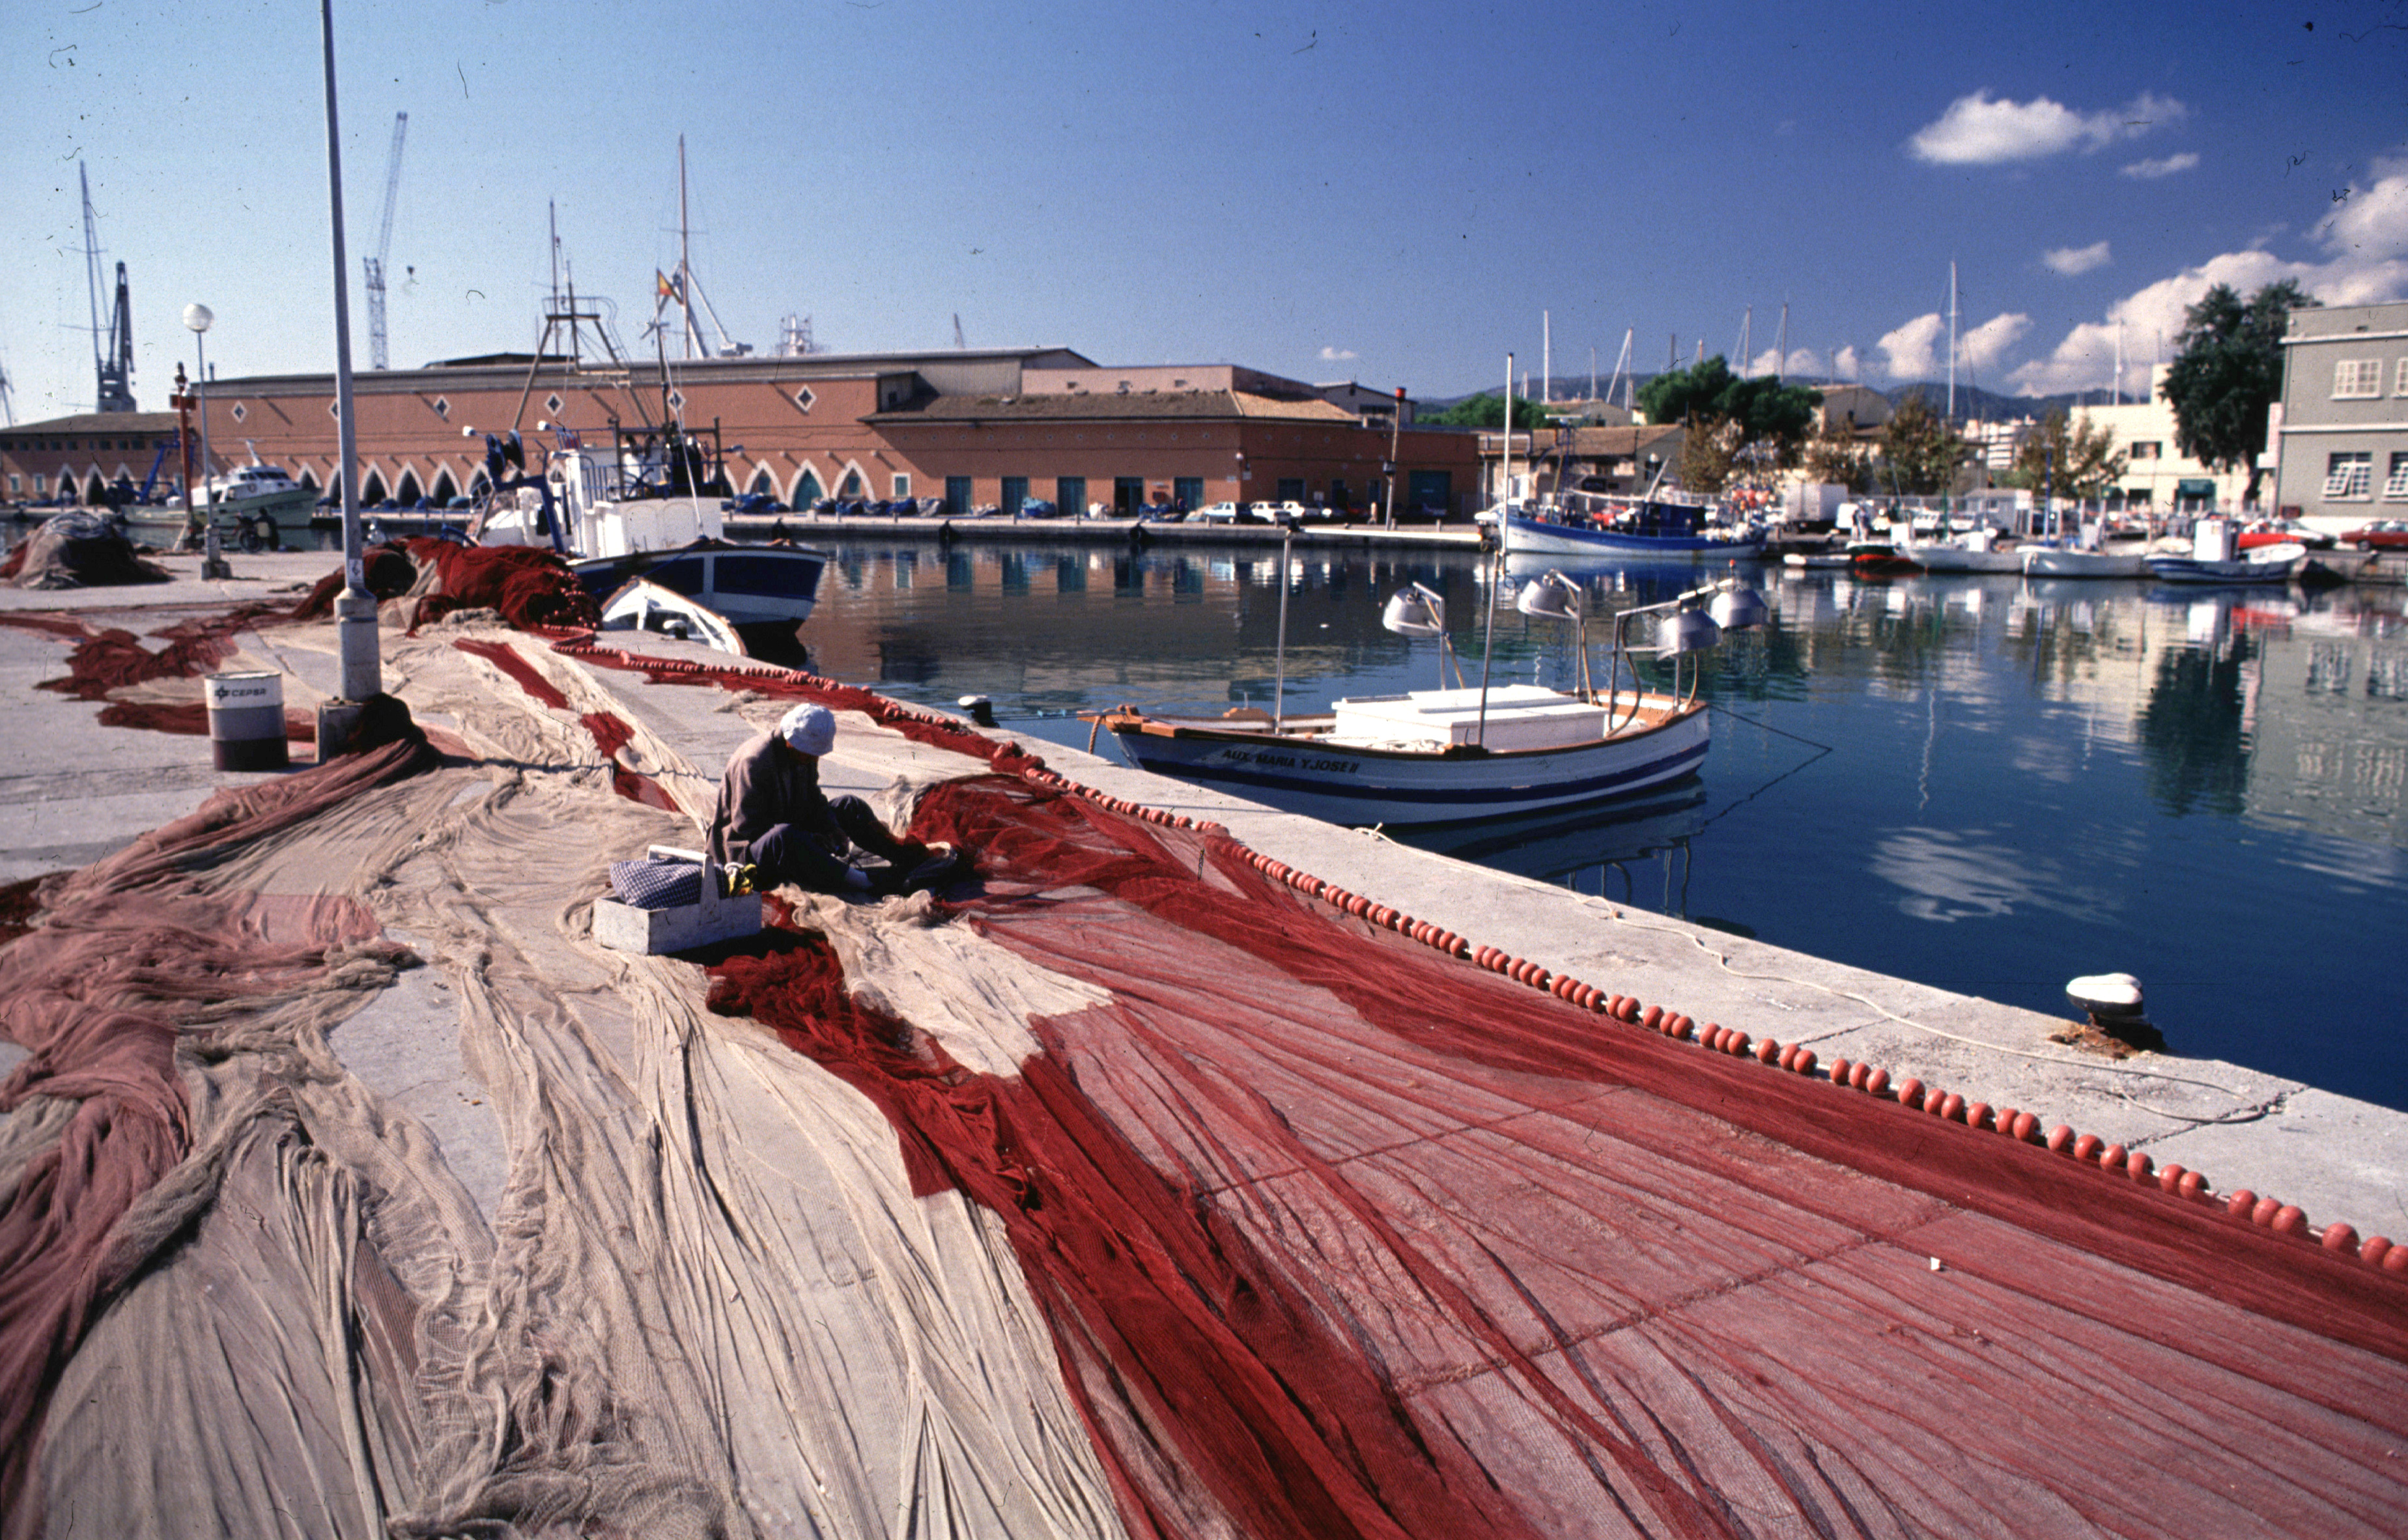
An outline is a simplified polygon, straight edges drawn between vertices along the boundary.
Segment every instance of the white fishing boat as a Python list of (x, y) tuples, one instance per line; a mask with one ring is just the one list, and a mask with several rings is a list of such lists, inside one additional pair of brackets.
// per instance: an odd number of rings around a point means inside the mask
[(736, 624), (797, 624), (810, 617), (829, 555), (822, 550), (798, 546), (735, 544), (724, 539), (727, 503), (715, 450), (706, 450), (703, 438), (673, 426), (651, 433), (621, 432), (610, 449), (588, 448), (573, 431), (559, 430), (540, 478), (509, 478), (512, 467), (523, 468), (523, 449), (514, 441), (488, 440), (487, 464), (494, 491), (470, 520), (470, 538), (478, 543), (546, 545), (560, 553), (599, 601), (637, 577), (688, 598)]
[(2130, 578), (2147, 576), (2146, 551), (2140, 548), (2112, 550), (2100, 547), (2029, 546), (2023, 549), (2021, 571), (2028, 578)]
[(1914, 543), (1904, 548), (1901, 554), (1924, 570), (1932, 574), (2015, 573), (2023, 570), (2023, 552), (2011, 543), (2000, 544), (1995, 532), (1983, 527), (1953, 537)]
[(749, 656), (749, 649), (733, 622), (695, 600), (642, 578), (628, 582), (602, 605), (601, 631), (638, 630), (686, 640), (738, 656)]
[[(1523, 587), (1516, 603), (1524, 612), (1582, 623), (1579, 690), (1566, 692), (1533, 685), (1477, 686), (1465, 683), (1459, 663), (1450, 688), (1443, 602), (1418, 583), (1392, 596), (1383, 619), (1388, 630), (1440, 640), (1440, 689), (1337, 700), (1326, 711), (1297, 716), (1245, 706), (1218, 714), (1118, 707), (1086, 719), (1112, 734), (1127, 762), (1140, 768), (1226, 791), (1282, 809), (1348, 825), (1446, 823), (1512, 818), (1632, 796), (1694, 776), (1707, 754), (1711, 734), (1693, 663), (1686, 695), (1680, 689), (1681, 655), (1718, 641), (1722, 628), (1759, 625), (1767, 614), (1761, 597), (1729, 578), (1617, 617), (1608, 689), (1591, 683), (1580, 587), (1557, 572)], [(1659, 617), (1657, 654), (1674, 659), (1670, 691), (1624, 688), (1627, 622), (1650, 612)]]
[[(281, 543), (294, 543), (285, 538), (308, 535), (319, 494), (315, 489), (294, 480), (282, 467), (254, 462), (208, 478), (194, 500), (194, 515), (205, 523), (238, 524), (258, 530), (263, 538), (272, 530)], [(129, 525), (145, 532), (183, 532), (188, 520), (181, 503), (130, 506), (122, 514)]]
[(2202, 519), (2195, 529), (2192, 554), (2152, 554), (2146, 558), (2147, 571), (2160, 581), (2198, 585), (2249, 585), (2288, 582), (2307, 561), (2308, 549), (2302, 543), (2287, 542), (2238, 549), (2232, 525), (2224, 519)]

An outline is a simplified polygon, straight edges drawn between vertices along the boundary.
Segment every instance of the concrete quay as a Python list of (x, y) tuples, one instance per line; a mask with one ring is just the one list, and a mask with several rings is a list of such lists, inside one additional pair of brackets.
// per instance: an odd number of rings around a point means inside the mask
[[(2246, 1187), (2302, 1206), (2314, 1226), (2346, 1220), (2364, 1233), (2408, 1234), (2408, 1115), (2233, 1064), (2152, 1053), (2115, 1062), (2048, 1040), (2065, 1020), (1866, 972), (1399, 846), (1378, 836), (1283, 814), (1036, 739), (1008, 734), (1062, 775), (1102, 793), (1221, 823), (1263, 854), (1567, 976), (1814, 1051), (1824, 1065), (1843, 1057), (2007, 1107), (2204, 1173), (2220, 1192)], [(40, 632), (0, 626), (0, 882), (83, 866), (201, 804), (215, 790), (261, 778), (211, 769), (208, 740), (100, 726), (97, 706), (33, 687), (64, 673), (67, 647)], [(455, 1024), (447, 1003), (412, 974), (337, 1035), (337, 1048), (360, 1074), (429, 1119), (474, 1191), (498, 1192), (505, 1152), (473, 1108), (483, 1091), (452, 1048)], [(232, 579), (203, 581), (195, 556), (161, 558), (176, 580), (146, 588), (39, 592), (0, 588), (0, 612), (61, 612), (144, 635), (179, 619), (248, 602), (294, 599), (332, 566), (326, 553), (234, 556)], [(752, 725), (713, 692), (647, 683), (633, 674), (562, 662), (686, 762), (676, 773), (708, 781)], [(903, 776), (925, 777), (929, 751), (882, 732), (843, 732), (823, 775), (832, 789), (876, 794)], [(244, 665), (285, 668), (287, 706), (304, 709), (335, 689), (327, 652), (280, 645), (274, 632), (243, 634)], [(675, 651), (685, 644), (645, 636), (638, 645)], [(0, 1073), (22, 1055), (0, 1043)]]

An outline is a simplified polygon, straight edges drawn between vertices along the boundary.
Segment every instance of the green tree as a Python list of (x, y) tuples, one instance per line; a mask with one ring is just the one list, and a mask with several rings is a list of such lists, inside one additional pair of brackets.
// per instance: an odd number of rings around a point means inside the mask
[(1859, 440), (1844, 421), (1827, 424), (1806, 445), (1802, 459), (1808, 477), (1813, 481), (1842, 486), (1858, 494), (1870, 492), (1874, 486), (1874, 448)]
[(1710, 492), (1722, 491), (1735, 464), (1792, 466), (1814, 421), (1817, 399), (1810, 389), (1784, 384), (1776, 376), (1743, 380), (1732, 374), (1725, 357), (1717, 355), (1687, 369), (1658, 375), (1639, 392), (1639, 404), (1650, 423), (1682, 423), (1685, 431), (1683, 463), (1684, 482), (1693, 490)]
[(2176, 336), (2177, 352), (2160, 389), (2176, 416), (2176, 445), (2185, 455), (2211, 468), (2229, 473), (2245, 468), (2249, 474), (2243, 502), (2255, 501), (2259, 480), (2258, 458), (2266, 447), (2269, 409), (2281, 394), (2284, 364), (2281, 343), (2290, 311), (2319, 305), (2291, 278), (2261, 288), (2245, 305), (2229, 286), (2216, 283), (2200, 301), (2186, 309), (2186, 329)]
[[(1416, 421), (1430, 425), (1494, 429), (1501, 428), (1504, 421), (1504, 397), (1495, 393), (1482, 392), (1469, 397), (1441, 412), (1421, 414)], [(1519, 429), (1535, 429), (1546, 426), (1548, 420), (1541, 404), (1516, 395), (1512, 401), (1514, 428)]]
[(1998, 478), (2001, 485), (2086, 501), (2102, 501), (2118, 484), (2126, 470), (2127, 456), (2114, 449), (2114, 431), (2086, 419), (2079, 427), (2072, 426), (2065, 410), (2051, 411), (2037, 432), (2027, 436), (2018, 448), (2014, 464)]
[(1918, 392), (1899, 403), (1885, 429), (1878, 479), (1884, 492), (1927, 496), (1950, 490), (1958, 466), (1968, 456), (1968, 447), (1952, 423), (1932, 408), (1927, 398)]

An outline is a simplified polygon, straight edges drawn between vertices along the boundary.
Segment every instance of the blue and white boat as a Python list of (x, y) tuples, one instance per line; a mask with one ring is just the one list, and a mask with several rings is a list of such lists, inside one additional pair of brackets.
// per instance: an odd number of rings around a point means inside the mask
[(2307, 548), (2300, 542), (2285, 542), (2237, 549), (2234, 533), (2229, 520), (2213, 518), (2201, 520), (2195, 529), (2192, 555), (2153, 554), (2144, 559), (2150, 574), (2160, 581), (2196, 585), (2252, 585), (2286, 582), (2295, 576), (2307, 560)]
[[(1441, 640), (1440, 689), (1336, 700), (1326, 711), (1292, 716), (1244, 706), (1217, 714), (1120, 706), (1086, 719), (1111, 732), (1125, 758), (1137, 768), (1215, 788), (1276, 808), (1348, 825), (1428, 825), (1516, 818), (1636, 796), (1694, 776), (1709, 751), (1709, 719), (1692, 671), (1688, 693), (1680, 692), (1679, 656), (1718, 641), (1723, 627), (1761, 624), (1766, 611), (1760, 597), (1728, 580), (1617, 615), (1608, 689), (1590, 682), (1580, 587), (1557, 572), (1524, 587), (1516, 603), (1526, 613), (1583, 622), (1580, 689), (1567, 692), (1532, 685), (1467, 686), (1460, 666), (1449, 689), (1442, 601), (1417, 584), (1392, 596), (1383, 620), (1391, 631)], [(1675, 660), (1670, 692), (1625, 688), (1625, 622), (1649, 612), (1659, 616), (1657, 654)]]
[(1627, 500), (1573, 491), (1557, 503), (1505, 505), (1498, 520), (1503, 550), (1509, 555), (1667, 560), (1694, 563), (1751, 558), (1761, 555), (1766, 540), (1760, 526), (1722, 526), (1713, 522), (1713, 507), (1706, 503), (1659, 496)]

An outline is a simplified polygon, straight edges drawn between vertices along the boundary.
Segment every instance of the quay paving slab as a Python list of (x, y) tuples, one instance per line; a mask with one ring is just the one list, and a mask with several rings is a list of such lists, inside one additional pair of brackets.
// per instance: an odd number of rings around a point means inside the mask
[[(1867, 972), (1270, 809), (1004, 730), (1061, 774), (1105, 793), (1220, 822), (1262, 853), (1563, 974), (1749, 1033), (1813, 1048), (1824, 1064), (1842, 1056), (2060, 1124), (2204, 1172), (2221, 1192), (2246, 1187), (2301, 1205), (2315, 1224), (2346, 1220), (2365, 1233), (2408, 1233), (2408, 1115), (2229, 1063), (2147, 1053), (2117, 1063), (2047, 1041), (2067, 1020)], [(96, 708), (30, 686), (63, 672), (66, 649), (56, 638), (0, 628), (0, 784), (18, 791), (0, 824), (5, 879), (80, 864), (195, 806), (217, 788), (259, 778), (211, 771), (207, 740), (99, 727)], [(500, 1137), (458, 1052), (452, 1005), (404, 983), (338, 1031), (337, 1048), (357, 1073), (429, 1121), (480, 1202), (499, 1189)], [(144, 589), (30, 593), (0, 588), (0, 609), (84, 610), (141, 634), (169, 622), (186, 607), (293, 594), (334, 567), (333, 552), (236, 558), (236, 580), (203, 584), (194, 575)], [(733, 707), (727, 692), (596, 667), (591, 678), (707, 779), (773, 706)], [(958, 772), (971, 763), (890, 734), (863, 732), (857, 717), (824, 767), (826, 787), (877, 799), (896, 781)], [(286, 703), (302, 708), (333, 688), (326, 654), (245, 638), (292, 669)], [(708, 660), (716, 656), (666, 638), (642, 637), (643, 647)], [(0, 1073), (23, 1055), (0, 1044)]]

